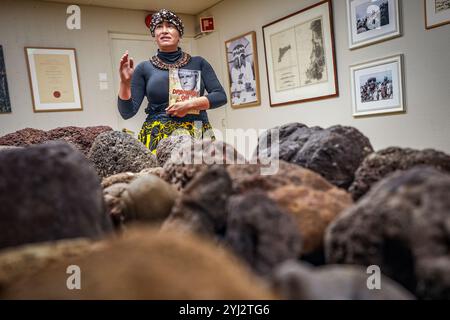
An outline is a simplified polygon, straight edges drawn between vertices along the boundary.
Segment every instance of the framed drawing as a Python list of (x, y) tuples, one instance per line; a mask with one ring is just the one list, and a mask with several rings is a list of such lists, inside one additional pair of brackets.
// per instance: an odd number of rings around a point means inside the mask
[(3, 52), (3, 48), (0, 44), (0, 113), (10, 113), (11, 111), (11, 106), (8, 88), (4, 58)]
[(260, 89), (259, 82), (258, 59), (256, 44), (256, 33), (253, 31), (237, 37), (236, 37), (225, 42), (225, 47), (227, 60), (229, 85), (229, 90), (231, 101), (231, 106), (235, 108), (240, 107), (247, 107), (260, 105)]
[(331, 0), (326, 0), (285, 17), (264, 26), (263, 30), (266, 64), (269, 88), (270, 106), (280, 106), (295, 103), (300, 103), (339, 96), (338, 95), (337, 73), (335, 60), (334, 37)]
[(403, 61), (403, 55), (398, 55), (386, 58), (350, 67), (353, 108), (353, 116), (361, 116), (377, 114), (394, 113), (404, 112), (403, 85), (403, 73), (402, 69)]
[(399, 0), (347, 0), (347, 5), (349, 44), (350, 49), (353, 49), (394, 38), (401, 35), (400, 25)]
[(450, 23), (450, 0), (424, 0), (425, 6), (425, 19), (426, 29), (430, 29), (445, 25)]
[(80, 90), (75, 49), (59, 48), (49, 48), (25, 47), (25, 53), (27, 61), (30, 85), (32, 94), (34, 112), (67, 111), (79, 111), (83, 110)]

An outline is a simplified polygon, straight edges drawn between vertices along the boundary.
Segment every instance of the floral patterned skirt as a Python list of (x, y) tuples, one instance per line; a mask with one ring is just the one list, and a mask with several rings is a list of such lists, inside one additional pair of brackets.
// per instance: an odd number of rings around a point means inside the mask
[(152, 153), (156, 154), (156, 148), (161, 140), (168, 137), (173, 134), (175, 135), (188, 134), (197, 139), (207, 138), (211, 139), (215, 139), (214, 135), (212, 131), (212, 127), (209, 122), (193, 121), (186, 121), (182, 122), (178, 121), (167, 121), (155, 120), (150, 122), (145, 121), (139, 133), (138, 138)]

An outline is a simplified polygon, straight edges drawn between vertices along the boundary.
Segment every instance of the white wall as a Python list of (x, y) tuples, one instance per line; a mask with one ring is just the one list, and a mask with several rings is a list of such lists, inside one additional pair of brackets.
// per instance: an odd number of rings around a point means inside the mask
[[(49, 129), (61, 126), (73, 126), (109, 125), (118, 130), (117, 93), (114, 88), (112, 77), (112, 72), (117, 72), (117, 65), (112, 64), (111, 59), (110, 42), (108, 32), (112, 32), (151, 35), (143, 22), (147, 12), (134, 10), (113, 9), (89, 6), (81, 6), (81, 30), (67, 30), (66, 25), (67, 16), (66, 11), (67, 5), (54, 3), (31, 1), (16, 1), (0, 0), (0, 43), (3, 47), (12, 109), (12, 114), (0, 114), (0, 135), (15, 131), (27, 127), (43, 129)], [(25, 56), (24, 51), (24, 46), (59, 47), (76, 48), (81, 91), (84, 110), (67, 112), (34, 113), (33, 108)], [(186, 36), (194, 36), (194, 16), (181, 15), (185, 24)], [(98, 73), (108, 73), (109, 90), (103, 91), (99, 89)], [(148, 57), (152, 56), (154, 52), (149, 52)]]
[[(423, 0), (400, 0), (403, 14), (403, 37), (352, 51), (348, 49), (346, 10), (346, 0), (333, 0), (337, 64), (340, 94), (338, 98), (314, 102), (271, 108), (269, 102), (262, 30), (262, 26), (282, 17), (318, 2), (310, 0), (225, 0), (200, 15), (204, 16), (213, 15), (219, 37), (205, 37), (211, 41), (210, 47), (224, 47), (224, 41), (253, 30), (257, 32), (257, 44), (260, 75), (262, 106), (244, 109), (233, 109), (227, 105), (227, 125), (231, 128), (267, 128), (291, 122), (301, 122), (311, 126), (316, 125), (326, 127), (337, 124), (348, 125), (356, 127), (369, 137), (375, 149), (379, 149), (389, 146), (411, 147), (420, 149), (430, 147), (450, 152), (450, 24), (427, 32), (424, 26), (424, 15)], [(352, 115), (349, 66), (358, 63), (396, 54), (403, 53), (405, 57), (405, 78), (406, 114), (396, 115), (387, 115), (354, 119)], [(212, 62), (222, 64), (222, 84), (228, 85), (224, 48), (221, 55), (216, 56), (217, 61)]]

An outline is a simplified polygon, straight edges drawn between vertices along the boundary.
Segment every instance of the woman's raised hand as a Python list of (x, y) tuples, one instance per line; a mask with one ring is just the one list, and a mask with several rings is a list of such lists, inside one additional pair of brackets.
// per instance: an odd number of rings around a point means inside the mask
[(122, 83), (127, 83), (127, 84), (131, 82), (131, 79), (134, 72), (134, 63), (133, 58), (129, 58), (128, 53), (128, 49), (122, 57), (121, 56), (119, 72), (120, 72), (120, 78)]

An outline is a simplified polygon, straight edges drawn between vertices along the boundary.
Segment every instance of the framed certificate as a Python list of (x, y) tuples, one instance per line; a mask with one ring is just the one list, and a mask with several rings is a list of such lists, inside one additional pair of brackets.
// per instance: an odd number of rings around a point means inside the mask
[(53, 48), (25, 47), (25, 53), (27, 60), (28, 71), (33, 103), (34, 112), (71, 111), (80, 111), (83, 109), (78, 74), (75, 49), (71, 48)]

